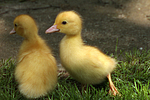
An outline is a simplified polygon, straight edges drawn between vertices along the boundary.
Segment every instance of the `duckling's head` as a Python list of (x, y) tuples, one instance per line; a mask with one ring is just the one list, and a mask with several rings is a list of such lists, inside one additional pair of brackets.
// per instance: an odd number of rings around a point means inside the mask
[(66, 11), (59, 13), (56, 18), (55, 21), (54, 25), (52, 26), (48, 29), (47, 29), (45, 33), (48, 33), (59, 32), (63, 33), (67, 35), (76, 35), (81, 33), (82, 27), (82, 19), (81, 17), (77, 12), (73, 11)]
[(28, 15), (23, 14), (18, 16), (17, 16), (14, 21), (13, 23), (14, 25), (14, 29), (9, 33), (12, 34), (17, 33), (19, 35), (24, 37), (28, 37), (34, 35), (32, 34), (37, 34), (38, 29), (37, 28), (36, 24), (33, 18)]

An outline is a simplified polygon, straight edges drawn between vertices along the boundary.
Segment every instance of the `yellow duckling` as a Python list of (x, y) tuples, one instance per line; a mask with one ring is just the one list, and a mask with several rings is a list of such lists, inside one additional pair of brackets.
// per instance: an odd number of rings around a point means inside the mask
[(111, 79), (111, 74), (110, 74), (114, 69), (116, 66), (117, 62), (112, 58), (104, 54), (99, 50), (97, 48), (85, 45), (84, 44), (81, 37), (82, 24), (82, 20), (80, 15), (77, 13), (73, 11), (66, 11), (59, 13), (58, 16), (57, 15), (54, 25), (50, 27), (50, 28), (46, 30), (46, 33), (60, 32), (66, 34), (64, 38), (61, 40), (60, 47), (60, 56), (61, 62), (64, 68), (68, 71), (70, 75), (83, 84), (97, 84), (103, 81), (103, 79), (107, 76), (108, 79), (110, 84), (110, 89), (113, 93), (113, 95), (119, 94)]
[(44, 96), (49, 92), (53, 90), (57, 84), (57, 70), (56, 61), (54, 57), (52, 55), (51, 51), (44, 41), (38, 34), (38, 29), (34, 20), (34, 19), (27, 15), (20, 15), (16, 17), (14, 21), (14, 29), (9, 33), (12, 34), (16, 33), (19, 35), (25, 38), (20, 48), (20, 50), (18, 56), (18, 62), (17, 66), (15, 70), (15, 77), (19, 84), (19, 88), (20, 92), (28, 98), (37, 98), (43, 96)]

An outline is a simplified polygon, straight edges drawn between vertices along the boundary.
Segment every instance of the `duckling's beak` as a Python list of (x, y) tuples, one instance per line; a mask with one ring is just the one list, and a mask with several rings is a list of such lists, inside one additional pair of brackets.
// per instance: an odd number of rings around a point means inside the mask
[(60, 30), (61, 29), (57, 29), (57, 25), (54, 25), (52, 26), (45, 31), (46, 35), (48, 33), (59, 32)]
[(14, 27), (10, 32), (10, 34), (15, 34), (16, 32), (14, 29)]

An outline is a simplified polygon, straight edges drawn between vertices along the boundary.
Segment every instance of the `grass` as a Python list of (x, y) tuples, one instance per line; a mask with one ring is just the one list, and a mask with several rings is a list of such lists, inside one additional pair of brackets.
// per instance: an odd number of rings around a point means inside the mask
[[(123, 53), (119, 56), (123, 58), (123, 60), (118, 62), (117, 68), (113, 71), (112, 75), (112, 79), (115, 85), (118, 89), (122, 96), (113, 96), (108, 94), (109, 88), (109, 84), (107, 80), (107, 79), (102, 83), (98, 85), (89, 85), (86, 87), (86, 91), (81, 90), (81, 84), (76, 81), (71, 77), (70, 77), (66, 79), (59, 78), (57, 88), (51, 93), (45, 97), (42, 97), (36, 100), (150, 100), (150, 49), (149, 51), (145, 50), (133, 50), (133, 52), (127, 52)], [(14, 78), (14, 71), (16, 64), (17, 63), (13, 60), (10, 59), (6, 60), (1, 60), (0, 63), (0, 99), (3, 100), (28, 100), (20, 94), (17, 88), (17, 84)], [(116, 54), (114, 58), (117, 58)]]

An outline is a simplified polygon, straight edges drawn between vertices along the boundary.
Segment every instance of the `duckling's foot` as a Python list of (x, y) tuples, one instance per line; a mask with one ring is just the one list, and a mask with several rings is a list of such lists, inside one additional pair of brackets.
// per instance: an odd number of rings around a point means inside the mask
[(114, 96), (118, 95), (121, 96), (121, 95), (118, 91), (116, 87), (114, 85), (111, 79), (111, 74), (108, 74), (107, 77), (109, 81), (109, 84), (110, 88), (109, 93), (114, 95)]
[(114, 95), (114, 96), (118, 95), (121, 96), (121, 95), (118, 91), (116, 87), (115, 88), (114, 84), (110, 84), (110, 88), (109, 93)]
[(69, 77), (69, 73), (64, 69), (58, 69), (58, 77), (62, 78), (66, 78)]

